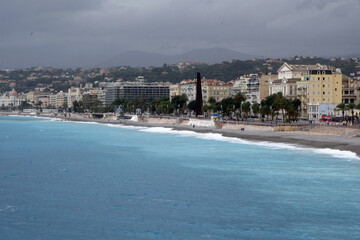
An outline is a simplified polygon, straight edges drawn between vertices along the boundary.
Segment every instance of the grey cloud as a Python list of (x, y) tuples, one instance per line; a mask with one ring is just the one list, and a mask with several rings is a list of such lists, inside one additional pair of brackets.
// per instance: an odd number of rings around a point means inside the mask
[(14, 0), (1, 0), (0, 5), (0, 68), (17, 62), (24, 65), (35, 64), (82, 65), (111, 57), (125, 50), (142, 50), (167, 54), (179, 53), (193, 49), (211, 47), (223, 47), (251, 54), (277, 56), (301, 54), (306, 55), (334, 55), (356, 53), (360, 52), (359, 40), (360, 34), (359, 17), (360, 7), (360, 0), (297, 0), (293, 1), (277, 0), (270, 1), (266, 0), (205, 0), (191, 1), (159, 0), (155, 1), (141, 0)]

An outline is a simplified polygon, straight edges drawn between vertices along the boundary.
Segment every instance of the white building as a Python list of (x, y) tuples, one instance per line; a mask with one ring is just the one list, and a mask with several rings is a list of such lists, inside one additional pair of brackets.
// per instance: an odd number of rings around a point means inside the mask
[(67, 104), (70, 109), (73, 105), (73, 102), (76, 101), (80, 101), (82, 97), (80, 90), (80, 88), (78, 87), (72, 87), (68, 89), (67, 100)]
[(256, 103), (260, 103), (260, 79), (258, 75), (256, 74), (252, 74), (248, 75), (242, 76), (234, 80), (234, 84), (232, 88), (232, 96), (234, 96), (239, 93), (241, 93), (245, 95), (246, 99), (247, 102), (248, 100), (251, 104)]
[(301, 80), (302, 75), (306, 73), (310, 70), (325, 70), (329, 68), (327, 66), (318, 64), (314, 65), (296, 65), (285, 63), (278, 69), (278, 80), (269, 80), (269, 95), (274, 94), (282, 91), (283, 96), (289, 99), (295, 99), (297, 96), (297, 88), (296, 83)]
[(13, 90), (4, 94), (0, 97), (0, 106), (4, 106), (6, 107), (13, 106), (15, 107), (20, 105), (21, 103), (21, 101), (19, 97), (18, 99), (18, 94), (13, 88)]

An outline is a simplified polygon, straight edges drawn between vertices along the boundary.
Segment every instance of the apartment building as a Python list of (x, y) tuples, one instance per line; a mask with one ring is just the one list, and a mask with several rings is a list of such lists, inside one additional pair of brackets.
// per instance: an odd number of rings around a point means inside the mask
[(242, 93), (250, 103), (259, 103), (260, 101), (260, 79), (258, 75), (256, 74), (252, 74), (248, 75), (242, 76), (233, 81), (232, 94), (230, 95), (234, 96), (239, 93)]
[(346, 104), (353, 103), (356, 105), (360, 103), (360, 81), (354, 79), (354, 78), (343, 75), (342, 86), (342, 102)]
[(326, 70), (327, 66), (322, 65), (318, 64), (314, 65), (295, 65), (284, 63), (278, 70), (278, 80), (273, 79), (269, 80), (269, 95), (274, 94), (282, 91), (283, 96), (289, 99), (293, 99), (297, 98), (297, 82), (300, 81), (303, 75), (304, 74), (311, 70)]
[(116, 82), (105, 87), (106, 92), (105, 95), (105, 101), (106, 105), (111, 104), (114, 100), (119, 99), (133, 100), (137, 98), (143, 98), (147, 101), (151, 100), (165, 97), (169, 97), (169, 85), (165, 83), (156, 83), (134, 82)]
[[(205, 104), (210, 100), (208, 99), (213, 98), (217, 101), (220, 101), (231, 96), (231, 88), (233, 84), (231, 83), (226, 83), (222, 81), (219, 81), (215, 79), (207, 79), (203, 78), (202, 80), (201, 78), (202, 93), (203, 103)], [(188, 98), (188, 102), (195, 100), (196, 100), (196, 79), (191, 79), (193, 80), (184, 80), (180, 82), (181, 94), (185, 94)]]
[(342, 102), (342, 74), (339, 72), (334, 72), (330, 70), (324, 70), (312, 70), (308, 71), (308, 75), (303, 76), (308, 80), (308, 116), (310, 120), (319, 120), (321, 117), (321, 115), (336, 115), (335, 110), (336, 106)]

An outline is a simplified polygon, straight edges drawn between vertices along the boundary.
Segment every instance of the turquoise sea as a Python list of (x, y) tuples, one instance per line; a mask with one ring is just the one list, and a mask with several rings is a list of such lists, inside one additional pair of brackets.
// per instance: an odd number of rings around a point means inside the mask
[(282, 144), (254, 143), (223, 137), (217, 134), (201, 134), (185, 131), (176, 131), (169, 129), (104, 125), (92, 123), (64, 122), (43, 118), (9, 116), (0, 118), (0, 239), (49, 239), (53, 240), (76, 239), (284, 239), (360, 239), (360, 159), (348, 152), (302, 148)]

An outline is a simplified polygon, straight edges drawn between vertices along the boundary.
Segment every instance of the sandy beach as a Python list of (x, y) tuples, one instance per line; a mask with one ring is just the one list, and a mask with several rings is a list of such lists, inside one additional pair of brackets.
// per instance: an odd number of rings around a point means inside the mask
[[(69, 117), (59, 116), (56, 117), (64, 121), (79, 121), (94, 122), (106, 124), (121, 124), (131, 126), (158, 127), (171, 128), (180, 131), (192, 131), (200, 133), (217, 133), (227, 137), (238, 138), (251, 141), (263, 141), (279, 143), (284, 143), (303, 147), (320, 148), (324, 149), (325, 148), (335, 149), (345, 151), (350, 151), (356, 153), (359, 158), (360, 156), (360, 137), (348, 137), (341, 135), (333, 135), (317, 133), (314, 133), (310, 131), (290, 131), (282, 132), (266, 131), (248, 130), (242, 131), (239, 129), (222, 129), (207, 127), (202, 127), (198, 126), (194, 127), (185, 125), (151, 123), (147, 122), (124, 120), (115, 120), (110, 118), (106, 119), (99, 119), (83, 118), (73, 114)], [(13, 113), (0, 113), (0, 115), (13, 115)], [(39, 117), (54, 117), (49, 115), (44, 114)]]
[(233, 137), (251, 141), (266, 141), (270, 142), (283, 143), (306, 147), (317, 148), (328, 148), (349, 151), (356, 153), (359, 158), (360, 156), (360, 137), (348, 138), (341, 136), (331, 135), (309, 134), (305, 134), (301, 132), (278, 132), (262, 131), (248, 130), (242, 131), (238, 130), (218, 129), (199, 127), (184, 126), (170, 125), (163, 125), (144, 123), (139, 122), (135, 123), (127, 121), (125, 125), (143, 126), (150, 127), (162, 127), (171, 128), (176, 130), (180, 130), (194, 131), (200, 133), (218, 133), (224, 136), (229, 137)]

